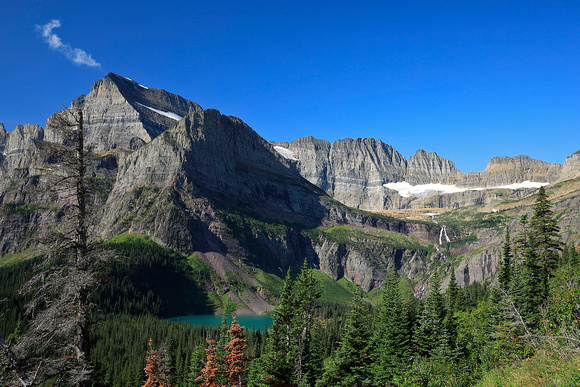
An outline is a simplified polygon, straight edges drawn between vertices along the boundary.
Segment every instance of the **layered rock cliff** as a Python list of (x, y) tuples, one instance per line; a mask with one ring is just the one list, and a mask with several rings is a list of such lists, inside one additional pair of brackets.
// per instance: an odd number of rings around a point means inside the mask
[(562, 181), (568, 180), (576, 178), (580, 176), (580, 150), (579, 150), (566, 158), (563, 168), (562, 168), (559, 180)]
[(325, 140), (319, 140), (312, 137), (294, 140), (289, 144), (289, 148), (296, 156), (298, 160), (294, 162), (295, 167), (302, 176), (337, 200), (349, 206), (366, 209), (383, 207), (387, 198), (383, 186), (385, 182), (398, 180), (403, 178), (407, 164), (405, 158), (393, 148), (379, 140), (371, 139), (351, 139), (337, 140), (331, 144)]
[[(182, 117), (191, 112), (202, 110), (200, 106), (179, 96), (160, 89), (151, 89), (129, 79), (110, 72), (105, 78), (94, 83), (90, 93), (86, 95), (82, 95), (72, 102), (71, 108), (83, 110), (87, 145), (92, 146), (95, 153), (102, 153), (112, 149), (121, 148), (135, 148), (142, 144), (147, 143), (173, 125)], [(46, 135), (47, 141), (58, 142), (55, 134), (47, 131)]]
[(435, 183), (453, 184), (462, 174), (455, 166), (453, 162), (443, 158), (434, 153), (430, 153), (423, 150), (417, 150), (409, 159), (403, 180), (390, 180), (395, 182), (404, 180), (412, 185)]
[[(371, 139), (353, 139), (338, 140), (331, 143), (310, 136), (287, 143), (278, 143), (278, 152), (288, 152), (295, 168), (302, 176), (334, 198), (347, 205), (357, 208), (374, 211), (416, 208), (454, 208), (470, 205), (493, 203), (498, 197), (497, 193), (490, 189), (527, 181), (539, 183), (553, 183), (576, 175), (578, 161), (576, 156), (572, 155), (567, 162), (568, 166), (548, 163), (525, 156), (507, 157), (495, 157), (490, 160), (485, 170), (481, 172), (463, 173), (456, 168), (453, 162), (433, 153), (419, 150), (407, 160), (393, 148), (379, 140)], [(465, 189), (488, 189), (481, 191), (466, 191), (454, 193), (438, 194), (437, 190), (426, 186), (424, 194), (407, 196), (399, 194), (398, 190), (385, 188), (383, 184), (404, 182), (414, 186), (432, 184), (452, 185)], [(521, 192), (504, 193), (501, 198), (521, 196)]]
[(456, 184), (467, 187), (494, 187), (518, 183), (525, 181), (540, 182), (555, 182), (559, 179), (562, 167), (560, 164), (553, 164), (538, 160), (533, 159), (528, 156), (521, 155), (513, 157), (494, 157), (489, 161), (485, 170), (478, 173), (469, 173), (462, 176), (458, 180)]
[[(110, 74), (94, 84), (90, 93), (73, 101), (72, 106), (84, 112), (87, 140), (100, 155), (93, 156), (89, 176), (99, 189), (93, 201), (96, 211), (96, 231), (104, 240), (128, 231), (149, 234), (156, 242), (187, 255), (195, 253), (219, 275), (225, 288), (230, 286), (227, 270), (235, 272), (252, 288), (258, 285), (244, 273), (254, 266), (278, 274), (289, 265), (301, 263), (306, 258), (334, 279), (346, 278), (361, 283), (365, 290), (381, 287), (385, 271), (393, 266), (409, 278), (420, 281), (438, 267), (450, 264), (438, 249), (444, 229), (436, 223), (418, 222), (389, 218), (349, 208), (380, 210), (392, 208), (448, 208), (495, 203), (512, 198), (523, 199), (534, 191), (523, 190), (507, 193), (502, 190), (471, 191), (424, 197), (406, 197), (384, 187), (385, 183), (404, 182), (414, 185), (439, 183), (463, 185), (467, 187), (489, 187), (527, 180), (547, 181), (578, 176), (580, 152), (570, 156), (563, 167), (538, 161), (525, 156), (492, 159), (484, 172), (464, 174), (456, 169), (454, 163), (433, 153), (418, 150), (408, 161), (391, 146), (375, 139), (347, 139), (330, 142), (309, 137), (274, 145), (265, 141), (239, 118), (226, 116), (213, 109), (203, 110), (197, 104), (162, 90), (148, 88), (121, 76)], [(41, 175), (55, 173), (45, 166), (47, 143), (60, 141), (54, 134), (34, 125), (21, 125), (9, 134), (0, 126), (0, 252), (19, 252), (34, 243), (34, 233), (56, 225), (66, 203), (37, 189)], [(482, 257), (478, 251), (460, 264), (465, 284), (494, 274), (497, 253), (493, 244)], [(450, 241), (463, 237), (449, 232)]]

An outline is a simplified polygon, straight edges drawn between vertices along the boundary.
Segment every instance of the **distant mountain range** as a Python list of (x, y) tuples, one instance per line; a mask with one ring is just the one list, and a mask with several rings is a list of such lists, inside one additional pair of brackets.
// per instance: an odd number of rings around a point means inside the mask
[[(564, 165), (545, 163), (525, 156), (492, 158), (484, 172), (463, 173), (456, 169), (453, 162), (420, 150), (407, 160), (392, 147), (376, 139), (343, 139), (332, 143), (310, 137), (274, 144), (263, 139), (239, 118), (227, 116), (165, 91), (146, 87), (112, 72), (94, 84), (89, 94), (74, 99), (72, 107), (83, 110), (86, 138), (95, 153), (90, 172), (100, 191), (94, 200), (96, 233), (106, 240), (125, 233), (147, 234), (157, 243), (202, 261), (221, 282), (221, 292), (232, 295), (242, 313), (260, 313), (271, 309), (274, 299), (267, 294), (268, 283), (256, 276), (256, 269), (279, 276), (287, 267), (301, 264), (304, 258), (332, 278), (359, 282), (366, 291), (382, 287), (385, 271), (393, 265), (412, 280), (418, 293), (434, 270), (455, 270), (462, 284), (493, 277), (496, 270), (502, 227), (526, 209), (523, 204), (514, 211), (511, 202), (525, 203), (536, 188), (511, 189), (493, 188), (525, 181), (556, 185), (568, 202), (563, 208), (571, 208), (578, 203), (574, 183), (580, 176), (580, 151), (568, 157)], [(19, 125), (8, 134), (0, 123), (0, 255), (19, 254), (35, 246), (34, 235), (39, 229), (56, 226), (64, 204), (37, 189), (39, 175), (48, 174), (43, 144), (60, 141), (55, 133), (36, 125)], [(451, 215), (444, 231), (442, 217), (435, 222), (388, 217), (376, 213), (391, 210), (442, 211), (476, 205), (483, 208), (472, 211), (467, 224)], [(391, 183), (403, 183), (410, 185), (443, 184), (466, 188), (488, 188), (445, 194), (430, 188), (432, 194), (407, 195)], [(492, 215), (496, 232), (472, 222)], [(570, 229), (577, 227), (574, 210), (560, 219)], [(448, 246), (447, 255), (440, 250), (442, 231), (456, 246)], [(479, 242), (463, 239), (471, 233), (477, 233)], [(499, 215), (490, 213), (492, 207), (502, 208)], [(574, 240), (574, 234), (569, 232), (565, 238)]]

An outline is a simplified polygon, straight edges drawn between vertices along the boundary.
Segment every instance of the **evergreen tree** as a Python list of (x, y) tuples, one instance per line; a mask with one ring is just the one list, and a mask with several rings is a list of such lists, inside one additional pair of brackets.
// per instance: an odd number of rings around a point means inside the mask
[(452, 316), (457, 310), (458, 305), (459, 289), (457, 283), (455, 273), (455, 271), (452, 267), (450, 276), (449, 283), (446, 293), (447, 299), (447, 315)]
[(220, 368), (218, 363), (216, 362), (217, 358), (216, 354), (215, 341), (207, 338), (208, 347), (206, 350), (206, 360), (204, 363), (204, 367), (201, 371), (201, 375), (195, 379), (202, 381), (201, 387), (223, 387), (218, 381), (218, 377), (220, 374)]
[(248, 369), (244, 367), (246, 362), (250, 361), (251, 359), (244, 355), (244, 350), (248, 347), (247, 343), (248, 341), (242, 334), (244, 328), (239, 325), (234, 315), (231, 327), (228, 331), (231, 338), (226, 347), (228, 353), (224, 360), (226, 370), (225, 375), (227, 378), (231, 387), (243, 387), (245, 384), (245, 375)]
[(272, 313), (273, 321), (272, 325), (269, 330), (269, 338), (263, 364), (265, 372), (270, 375), (269, 380), (272, 382), (291, 383), (293, 379), (294, 364), (294, 360), (291, 355), (292, 349), (292, 324), (296, 311), (296, 307), (294, 297), (294, 281), (292, 277), (291, 269), (288, 270), (279, 303)]
[(573, 243), (570, 246), (569, 252), (568, 263), (569, 265), (574, 266), (578, 265), (580, 262), (580, 253), (577, 249)]
[(295, 284), (294, 294), (294, 298), (296, 306), (296, 312), (292, 322), (292, 340), (294, 364), (296, 379), (299, 386), (302, 385), (306, 376), (312, 373), (312, 368), (319, 368), (312, 362), (316, 359), (311, 356), (312, 348), (312, 332), (315, 314), (317, 307), (317, 302), (320, 297), (320, 293), (316, 288), (318, 282), (313, 276), (312, 269), (308, 268), (307, 260), (305, 260), (300, 273)]
[(322, 377), (317, 384), (323, 386), (343, 386), (356, 387), (370, 384), (371, 375), (369, 375), (368, 369), (372, 361), (370, 354), (371, 339), (371, 333), (369, 325), (369, 317), (368, 308), (362, 297), (362, 291), (359, 285), (356, 285), (352, 306), (347, 318), (346, 327), (340, 346), (333, 356)]
[(503, 258), (500, 264), (500, 268), (499, 272), (498, 281), (502, 289), (506, 290), (509, 286), (512, 267), (512, 257), (510, 237), (509, 226), (506, 230), (505, 240), (503, 246)]
[(218, 328), (217, 336), (216, 341), (216, 349), (215, 353), (216, 357), (216, 362), (219, 368), (217, 379), (220, 384), (225, 385), (228, 383), (228, 379), (226, 376), (226, 370), (225, 359), (228, 353), (226, 348), (230, 340), (229, 330), (227, 320), (227, 316), (228, 315), (224, 314), (221, 323)]
[(385, 385), (397, 375), (400, 375), (406, 364), (410, 349), (409, 337), (406, 330), (407, 326), (406, 315), (404, 310), (399, 287), (399, 279), (394, 267), (386, 273), (382, 298), (382, 302), (376, 314), (372, 340), (375, 345), (374, 351), (374, 360), (372, 366), (375, 385)]
[(518, 275), (512, 282), (511, 289), (514, 294), (514, 304), (518, 310), (517, 313), (519, 313), (527, 324), (532, 328), (537, 326), (539, 322), (540, 307), (543, 301), (543, 288), (542, 269), (539, 263), (535, 247), (534, 234), (530, 228), (527, 214), (523, 214), (520, 220), (522, 227), (519, 237), (516, 241), (521, 260), (523, 260), (522, 266), (519, 270)]
[(547, 195), (543, 186), (539, 188), (534, 207), (534, 213), (530, 221), (530, 225), (534, 241), (535, 254), (537, 261), (537, 265), (540, 270), (542, 288), (541, 299), (546, 300), (548, 296), (548, 281), (552, 276), (554, 270), (558, 267), (559, 259), (559, 252), (562, 248), (560, 240), (559, 229), (556, 221), (553, 217), (553, 213)]
[(203, 359), (203, 350), (201, 346), (196, 346), (193, 350), (191, 356), (190, 362), (189, 373), (187, 381), (187, 387), (199, 387), (202, 381), (196, 380), (199, 375), (200, 377), (204, 362)]
[(448, 358), (452, 356), (452, 348), (449, 335), (444, 323), (445, 315), (445, 310), (443, 297), (440, 292), (440, 280), (437, 273), (431, 277), (430, 292), (425, 301), (422, 312), (419, 318), (418, 326), (415, 332), (415, 340), (419, 355), (427, 357), (440, 356)]

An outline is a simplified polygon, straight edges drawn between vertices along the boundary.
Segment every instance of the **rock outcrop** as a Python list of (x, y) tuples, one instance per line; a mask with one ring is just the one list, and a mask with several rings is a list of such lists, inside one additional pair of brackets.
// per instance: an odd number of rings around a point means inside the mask
[[(432, 153), (419, 150), (408, 161), (392, 147), (376, 139), (347, 139), (330, 142), (309, 137), (273, 144), (264, 140), (239, 118), (226, 116), (213, 109), (204, 110), (195, 103), (158, 89), (150, 89), (131, 80), (111, 73), (94, 84), (90, 93), (74, 100), (71, 107), (83, 110), (87, 142), (101, 155), (93, 157), (88, 176), (99, 186), (96, 231), (104, 240), (128, 231), (148, 234), (156, 242), (187, 255), (197, 253), (213, 269), (225, 262), (253, 287), (258, 285), (243, 275), (245, 268), (256, 267), (277, 274), (290, 265), (298, 265), (306, 258), (334, 279), (344, 278), (361, 283), (365, 290), (381, 288), (386, 269), (394, 266), (403, 274), (415, 280), (424, 278), (446, 258), (435, 246), (440, 244), (442, 229), (438, 224), (395, 219), (351, 209), (382, 210), (392, 208), (455, 208), (467, 205), (483, 205), (528, 195), (533, 191), (520, 190), (508, 195), (501, 190), (472, 191), (424, 197), (404, 197), (382, 185), (393, 182), (406, 182), (413, 185), (438, 183), (462, 185), (469, 187), (490, 187), (528, 180), (552, 182), (556, 179), (573, 178), (579, 175), (580, 152), (570, 155), (563, 167), (531, 159), (527, 156), (493, 158), (484, 172), (462, 174), (452, 162)], [(10, 134), (0, 124), (0, 252), (19, 252), (31, 244), (31, 236), (39, 230), (54, 227), (66, 203), (58, 198), (50, 198), (37, 188), (41, 175), (53, 173), (45, 164), (49, 142), (59, 142), (55, 134), (36, 125), (20, 125)], [(464, 261), (457, 276), (466, 284), (493, 275), (497, 262), (497, 246), (493, 244)], [(224, 272), (220, 277), (227, 287), (228, 276)], [(579, 218), (574, 212), (568, 219)], [(570, 229), (578, 227), (571, 220)]]
[(455, 166), (453, 162), (443, 158), (434, 153), (430, 153), (423, 150), (417, 150), (409, 159), (403, 180), (412, 185), (435, 183), (453, 184), (462, 174)]
[(351, 207), (373, 211), (415, 208), (455, 208), (468, 205), (489, 204), (499, 196), (488, 190), (441, 194), (431, 193), (408, 197), (402, 197), (395, 189), (387, 189), (383, 185), (389, 183), (404, 182), (413, 186), (431, 184), (455, 185), (462, 188), (492, 188), (530, 181), (537, 183), (553, 183), (572, 176), (580, 175), (576, 154), (569, 157), (565, 169), (561, 165), (548, 163), (525, 156), (507, 157), (495, 157), (490, 160), (485, 170), (481, 172), (463, 173), (456, 168), (453, 162), (433, 153), (419, 150), (407, 160), (393, 148), (379, 140), (371, 139), (348, 139), (335, 141), (331, 143), (311, 136), (294, 140), (288, 144), (282, 141), (276, 145), (293, 155), (292, 164), (302, 176), (337, 200)]
[(7, 141), (8, 134), (5, 129), (4, 125), (0, 123), (0, 162), (6, 154), (5, 153), (5, 149)]
[(403, 178), (406, 167), (406, 159), (393, 148), (379, 140), (367, 138), (347, 139), (334, 141), (331, 145), (327, 140), (320, 140), (313, 137), (307, 137), (292, 141), (289, 145), (289, 149), (294, 153), (298, 161), (294, 162), (295, 167), (302, 176), (337, 200), (352, 207), (368, 209), (375, 208), (383, 208), (386, 198), (383, 184), (390, 181), (398, 181)]
[[(191, 112), (202, 110), (200, 106), (179, 96), (160, 89), (151, 89), (141, 85), (136, 82), (113, 73), (109, 73), (105, 78), (95, 82), (89, 95), (82, 95), (72, 102), (71, 108), (82, 110), (84, 115), (84, 123), (87, 145), (92, 146), (95, 153), (101, 153), (118, 148), (135, 148), (136, 145), (149, 142), (168, 128), (176, 124), (179, 119)], [(47, 131), (46, 136), (47, 141), (60, 142), (55, 134)]]
[(518, 183), (525, 181), (553, 183), (559, 179), (562, 166), (559, 164), (553, 164), (538, 160), (533, 159), (528, 156), (521, 155), (513, 157), (494, 157), (489, 161), (485, 170), (477, 173), (469, 173), (462, 176), (457, 182), (457, 184), (466, 187), (494, 187)]
[(560, 174), (559, 180), (562, 181), (568, 180), (576, 178), (580, 176), (580, 150), (565, 158), (566, 159)]

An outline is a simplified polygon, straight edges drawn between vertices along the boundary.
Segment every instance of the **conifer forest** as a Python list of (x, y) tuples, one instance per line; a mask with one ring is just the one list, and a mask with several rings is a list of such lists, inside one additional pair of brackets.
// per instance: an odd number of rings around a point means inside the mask
[[(24, 313), (37, 295), (23, 292), (22, 286), (35, 278), (35, 267), (46, 263), (38, 259), (26, 261), (0, 269), (0, 293), (3, 300), (1, 330), (10, 334), (2, 338), (2, 385), (181, 386), (461, 386), (540, 385), (530, 379), (543, 370), (543, 385), (579, 385), (580, 381), (578, 370), (580, 345), (578, 305), (580, 298), (580, 256), (575, 246), (561, 245), (551, 209), (544, 190), (539, 189), (532, 214), (522, 216), (520, 231), (506, 233), (497, 283), (474, 284), (463, 288), (457, 287), (453, 273), (448, 288), (443, 293), (437, 273), (430, 279), (430, 292), (421, 300), (411, 295), (404, 298), (404, 285), (394, 270), (387, 272), (380, 300), (372, 303), (358, 286), (347, 306), (321, 303), (317, 281), (306, 261), (297, 274), (288, 269), (278, 303), (272, 313), (273, 323), (266, 331), (252, 330), (240, 326), (235, 319), (230, 326), (225, 321), (216, 328), (169, 322), (155, 316), (172, 313), (170, 304), (166, 305), (155, 291), (144, 292), (111, 273), (123, 270), (123, 261), (107, 267), (109, 278), (91, 294), (91, 303), (99, 306), (98, 311), (90, 311), (85, 364), (75, 358), (69, 341), (75, 339), (74, 333), (55, 339), (52, 349), (37, 350), (28, 358), (11, 358), (11, 349), (30, 339), (29, 335), (46, 335), (34, 326), (37, 316)], [(110, 248), (141, 257), (140, 266), (154, 268), (161, 284), (179, 269), (166, 264), (169, 250), (153, 245), (121, 245)], [(56, 372), (40, 377), (45, 364), (55, 367)], [(58, 298), (54, 295), (46, 304), (51, 305)]]
[[(58, 211), (48, 205), (2, 206), (3, 215), (25, 217), (38, 210), (55, 217), (55, 226), (36, 230), (26, 255), (5, 256), (0, 267), (0, 378), (2, 386), (110, 386), (114, 387), (191, 386), (214, 387), (277, 386), (580, 386), (580, 255), (572, 237), (564, 245), (557, 220), (564, 212), (555, 213), (544, 185), (538, 189), (519, 218), (508, 223), (506, 214), (478, 215), (465, 224), (483, 223), (487, 234), (505, 235), (498, 270), (483, 281), (458, 281), (452, 250), (479, 239), (448, 216), (447, 225), (424, 221), (405, 221), (349, 208), (313, 190), (298, 191), (328, 205), (328, 216), (338, 223), (326, 229), (302, 224), (267, 221), (250, 211), (237, 210), (220, 201), (188, 196), (190, 191), (147, 189), (139, 187), (127, 194), (130, 211), (118, 223), (124, 226), (139, 216), (154, 223), (167, 214), (176, 225), (194, 208), (214, 223), (206, 247), (244, 252), (220, 261), (218, 253), (184, 255), (144, 233), (123, 232), (107, 240), (94, 233), (103, 194), (103, 181), (95, 178), (91, 163), (102, 162), (84, 143), (83, 110), (66, 109), (52, 116), (47, 124), (60, 142), (38, 142), (38, 153), (44, 157), (43, 173), (31, 177), (30, 183), (45, 202), (63, 204)], [(296, 246), (308, 242), (312, 249), (331, 244), (343, 247), (352, 242), (359, 257), (400, 257), (389, 264), (380, 286), (363, 288), (360, 278), (334, 280), (308, 259), (281, 267), (268, 265), (267, 257), (274, 257), (268, 246), (293, 235)], [(215, 327), (186, 325), (166, 318), (191, 314), (234, 314), (240, 303), (270, 300), (272, 323), (267, 329), (240, 326), (236, 317)], [(400, 266), (404, 255), (422, 262), (423, 277), (416, 269), (414, 280), (405, 276)], [(200, 218), (185, 220), (190, 230), (208, 235)], [(412, 235), (412, 229), (438, 240), (439, 244), (429, 243)], [(155, 208), (151, 192), (166, 206)], [(170, 239), (187, 240), (177, 229)], [(268, 185), (273, 198), (286, 198)], [(296, 178), (301, 189), (312, 186)], [(572, 190), (562, 182), (557, 189)], [(344, 225), (348, 220), (359, 228)]]

